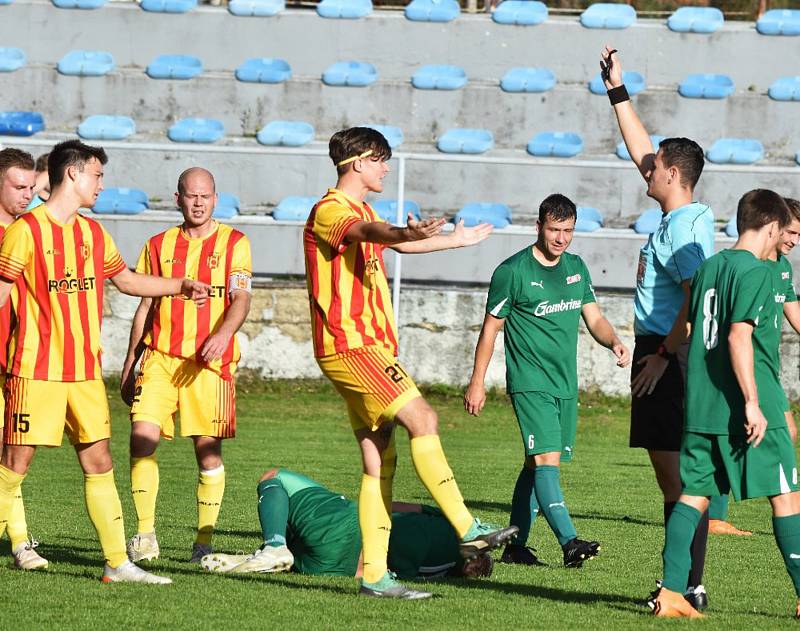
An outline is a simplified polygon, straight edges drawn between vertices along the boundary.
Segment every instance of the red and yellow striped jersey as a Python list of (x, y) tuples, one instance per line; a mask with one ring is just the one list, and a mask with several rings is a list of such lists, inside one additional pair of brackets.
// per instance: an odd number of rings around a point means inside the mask
[(10, 337), (7, 371), (11, 374), (30, 379), (71, 382), (102, 378), (100, 335), (103, 311), (104, 279), (111, 278), (125, 269), (125, 264), (110, 236), (98, 222), (81, 215), (76, 216), (69, 225), (58, 222), (43, 204), (17, 218), (6, 230), (0, 250), (0, 278), (8, 282), (16, 282), (16, 291), (12, 293), (13, 308), (17, 321)]
[[(7, 302), (0, 310), (0, 373), (5, 374), (8, 361), (8, 347), (11, 329), (14, 325), (12, 304), (13, 296), (10, 296)], [(0, 242), (2, 241), (9, 224), (0, 224)], [(12, 294), (14, 291), (15, 285), (12, 289)]]
[[(207, 338), (219, 328), (229, 307), (231, 292), (238, 287), (249, 290), (249, 280), (252, 275), (250, 242), (243, 233), (229, 226), (217, 223), (213, 231), (204, 238), (192, 238), (186, 235), (179, 225), (148, 239), (137, 262), (137, 271), (172, 278), (189, 278), (209, 284), (212, 288), (210, 298), (203, 307), (198, 309), (195, 303), (180, 296), (154, 299), (152, 329), (146, 333), (145, 342), (149, 347), (171, 356), (201, 361), (197, 356)], [(238, 341), (234, 335), (222, 358), (212, 362), (207, 366), (227, 378), (232, 376), (240, 356)]]
[(355, 200), (337, 189), (329, 189), (327, 193), (312, 209), (304, 230), (304, 244), (307, 286), (309, 294), (314, 351), (317, 358), (372, 345), (378, 345), (397, 355), (397, 336), (383, 258), (384, 245), (365, 242), (345, 243), (345, 236), (350, 227), (358, 221), (378, 222), (382, 221), (368, 203)]

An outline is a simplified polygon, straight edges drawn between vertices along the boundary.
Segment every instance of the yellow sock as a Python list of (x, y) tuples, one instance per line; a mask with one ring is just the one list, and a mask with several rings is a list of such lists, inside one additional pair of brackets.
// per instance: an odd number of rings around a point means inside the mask
[(0, 537), (6, 529), (7, 525), (12, 518), (13, 507), (15, 500), (25, 476), (21, 475), (0, 464)]
[(388, 446), (382, 453), (382, 463), (380, 471), (380, 490), (386, 512), (391, 515), (392, 494), (397, 458), (394, 435), (393, 432)]
[(126, 545), (122, 509), (117, 490), (115, 484), (113, 470), (100, 474), (84, 474), (85, 496), (88, 513), (97, 533), (107, 564), (114, 569), (127, 561)]
[(438, 435), (428, 435), (410, 439), (411, 456), (416, 470), (419, 477), (460, 537), (464, 536), (471, 526), (474, 520), (465, 505), (452, 471), (448, 464)]
[(159, 486), (159, 470), (156, 455), (152, 455), (140, 458), (131, 458), (131, 490), (138, 520), (138, 533), (154, 533), (155, 509)]
[(210, 471), (200, 471), (199, 475), (197, 491), (198, 519), (198, 529), (196, 539), (197, 544), (210, 545), (214, 529), (218, 516), (225, 488), (225, 476), (224, 465)]
[(13, 501), (7, 525), (7, 532), (10, 542), (12, 551), (28, 541), (28, 529), (26, 521), (23, 500), (22, 501), (21, 487), (19, 487)]
[(391, 521), (390, 514), (386, 510), (381, 492), (381, 479), (363, 474), (358, 504), (359, 523), (362, 536), (363, 560), (363, 581), (370, 583), (374, 583), (380, 580), (387, 570), (387, 558), (389, 541), (391, 530)]

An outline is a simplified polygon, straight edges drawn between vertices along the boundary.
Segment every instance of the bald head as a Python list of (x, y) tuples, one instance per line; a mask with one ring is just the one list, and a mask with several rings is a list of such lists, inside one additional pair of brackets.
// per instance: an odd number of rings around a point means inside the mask
[(211, 172), (204, 168), (200, 167), (191, 167), (180, 174), (177, 185), (177, 190), (179, 195), (184, 194), (187, 189), (196, 186), (206, 189), (210, 187), (211, 191), (215, 193), (215, 181)]

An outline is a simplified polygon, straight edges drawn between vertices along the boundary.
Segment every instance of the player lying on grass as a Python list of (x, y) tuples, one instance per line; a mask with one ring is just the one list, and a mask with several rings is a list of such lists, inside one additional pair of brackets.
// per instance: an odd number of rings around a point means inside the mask
[[(299, 473), (282, 468), (266, 471), (258, 485), (258, 514), (264, 543), (251, 555), (209, 554), (200, 562), (206, 570), (223, 573), (277, 572), (292, 569), (302, 574), (324, 575), (361, 576), (363, 568), (362, 544), (356, 504)], [(439, 509), (429, 506), (393, 502), (392, 507), (392, 528), (388, 549), (388, 568), (401, 578), (452, 576), (491, 576), (493, 562), (489, 553), (483, 553), (470, 560), (464, 560), (459, 549), (459, 537)]]

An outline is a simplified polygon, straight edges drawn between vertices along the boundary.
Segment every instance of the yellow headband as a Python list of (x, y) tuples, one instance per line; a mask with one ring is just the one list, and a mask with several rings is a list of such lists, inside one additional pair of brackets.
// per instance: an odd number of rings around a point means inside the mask
[(359, 159), (365, 158), (369, 156), (373, 153), (372, 148), (360, 154), (343, 160), (337, 163), (336, 166), (339, 167)]

